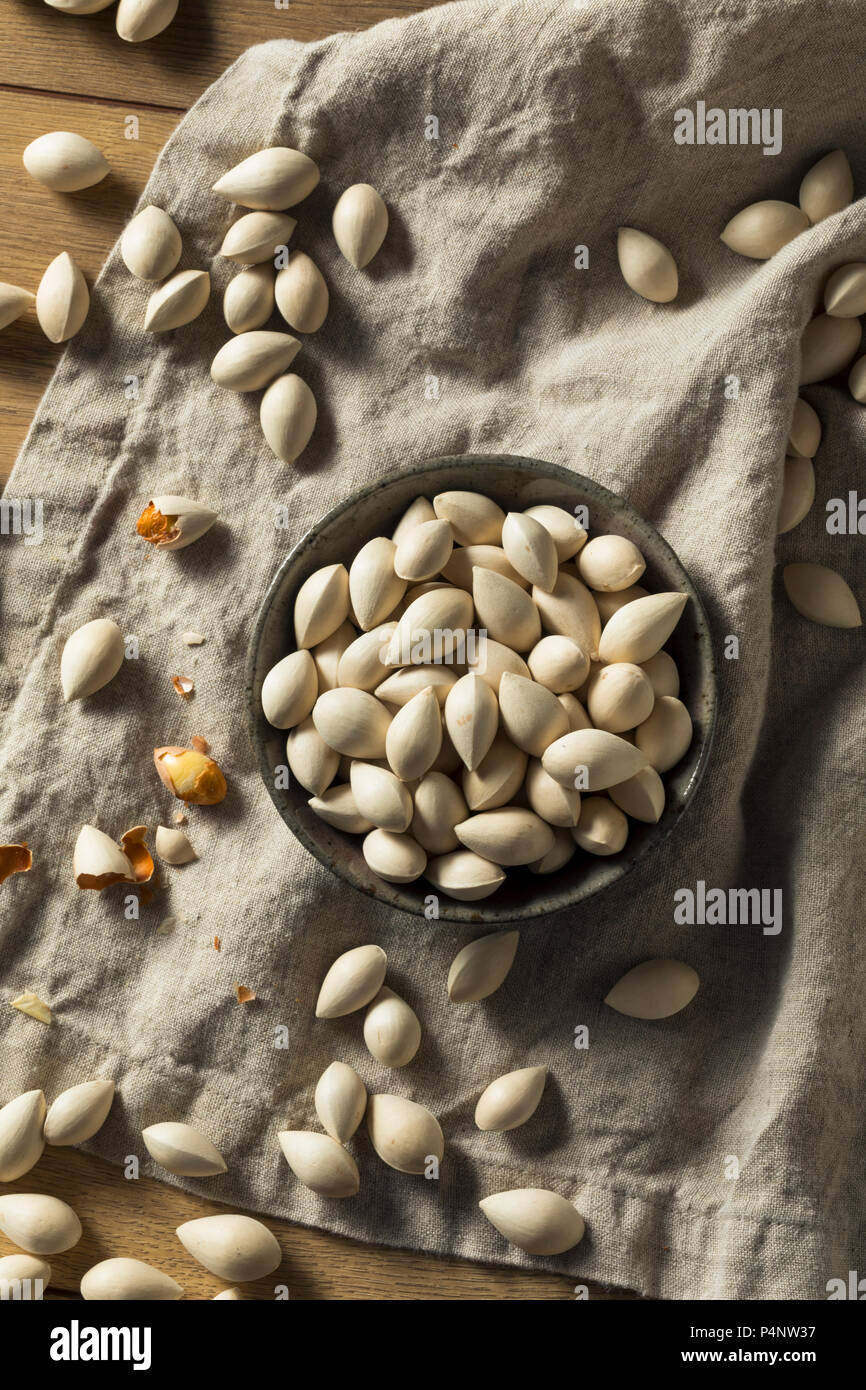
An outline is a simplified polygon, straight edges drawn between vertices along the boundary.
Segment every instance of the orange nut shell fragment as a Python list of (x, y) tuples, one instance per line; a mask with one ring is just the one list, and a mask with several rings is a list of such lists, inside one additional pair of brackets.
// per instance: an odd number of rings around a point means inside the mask
[(164, 516), (150, 501), (138, 519), (136, 527), (137, 534), (157, 546), (166, 544), (176, 539), (180, 533), (177, 529), (177, 516)]
[(227, 785), (223, 772), (214, 760), (196, 749), (173, 746), (165, 746), (154, 750), (154, 762), (161, 779), (177, 798), (185, 802), (200, 805), (211, 805), (220, 803), (226, 797)]
[(32, 854), (26, 843), (0, 845), (0, 883), (4, 882), (7, 878), (16, 873), (29, 871), (32, 866)]
[(132, 867), (135, 883), (146, 883), (152, 878), (155, 866), (154, 861), (145, 843), (145, 838), (149, 829), (145, 826), (137, 826), (125, 832), (121, 838), (121, 846)]
[(84, 825), (79, 833), (73, 856), (73, 870), (76, 884), (79, 889), (101, 891), (118, 883), (144, 884), (154, 875), (154, 862), (145, 842), (148, 827), (139, 825), (123, 833), (119, 846), (109, 835), (90, 825)]
[(194, 691), (194, 682), (189, 678), (184, 676), (174, 675), (170, 678), (176, 691), (182, 698), (189, 699)]

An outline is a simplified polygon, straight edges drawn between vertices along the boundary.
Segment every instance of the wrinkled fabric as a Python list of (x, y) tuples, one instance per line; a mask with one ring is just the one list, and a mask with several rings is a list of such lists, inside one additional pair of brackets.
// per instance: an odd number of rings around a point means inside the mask
[[(3, 536), (1, 835), (32, 844), (35, 868), (1, 886), (3, 1000), (31, 988), (53, 1008), (50, 1028), (3, 1006), (3, 1099), (40, 1084), (48, 1094), (97, 1075), (116, 1079), (120, 1097), (89, 1149), (114, 1161), (142, 1152), (144, 1171), (219, 1200), (365, 1240), (571, 1274), (669, 1298), (820, 1298), (861, 1261), (863, 893), (862, 634), (807, 624), (784, 598), (778, 563), (804, 559), (830, 565), (866, 594), (862, 538), (827, 534), (825, 503), (858, 487), (866, 417), (839, 379), (804, 389), (823, 421), (815, 506), (799, 528), (775, 540), (787, 430), (797, 392), (798, 340), (832, 267), (866, 257), (866, 173), (861, 102), (866, 35), (857, 1), (489, 3), (472, 0), (308, 46), (279, 41), (248, 50), (203, 96), (169, 140), (142, 198), (169, 211), (184, 235), (183, 267), (211, 268), (212, 301), (192, 326), (158, 337), (141, 330), (148, 287), (129, 276), (115, 247), (94, 290), (90, 317), (57, 366), (7, 491), (44, 502), (44, 543)], [(695, 805), (669, 841), (620, 884), (569, 913), (523, 927), (516, 964), (499, 992), (477, 1006), (450, 1006), (443, 986), (453, 953), (477, 932), (385, 910), (327, 874), (281, 824), (259, 775), (245, 730), (243, 662), (256, 610), (282, 557), (327, 508), (359, 486), (423, 457), (464, 452), (519, 453), (569, 466), (624, 494), (672, 543), (701, 592), (712, 624), (720, 681), (720, 720), (710, 768)], [(214, 254), (234, 213), (209, 187), (234, 162), (271, 143), (296, 145), (320, 161), (322, 183), (300, 207), (293, 244), (311, 253), (331, 285), (331, 314), (294, 363), (319, 400), (319, 425), (296, 467), (278, 464), (260, 435), (257, 393), (234, 395), (211, 383), (208, 364), (228, 335), (219, 305), (234, 268)], [(335, 1056), (355, 1065), (371, 1091), (389, 1090), (427, 1104), (441, 1120), (447, 1149), (438, 1182), (385, 1168), (362, 1130), (350, 1144), (362, 1171), (359, 1197), (332, 1203), (301, 1187), (280, 1157), (278, 1129), (314, 1127), (313, 1084)], [(162, 872), (163, 887), (130, 920), (122, 887), (97, 895), (73, 887), (71, 853), (82, 822), (118, 836), (134, 823), (169, 824), (177, 807), (152, 769), (152, 747), (205, 735), (231, 783), (223, 805), (188, 811), (197, 862)], [(390, 984), (417, 1009), (425, 1034), (415, 1062), (391, 1073), (366, 1054), (358, 1014), (327, 1023), (312, 1016), (319, 981), (336, 954), (370, 940), (388, 950)], [(761, 264), (732, 254), (718, 238), (729, 216), (760, 197), (794, 200), (805, 169), (836, 146), (850, 153), (856, 201)], [(507, 1245), (476, 1208), (484, 1194), (522, 1186), (550, 1186), (576, 1202), (588, 1221), (584, 1242), (562, 1256), (535, 1259)], [(612, 984), (636, 962), (658, 954), (690, 961), (703, 982), (692, 1005), (663, 1023), (625, 1019), (601, 1003)], [(140, 653), (94, 698), (64, 706), (57, 671), (66, 636), (97, 615), (115, 618)], [(673, 112), (697, 103), (784, 110), (783, 149), (676, 144)], [(359, 180), (379, 188), (392, 214), (386, 246), (362, 274), (338, 256), (329, 217), (341, 189)], [(674, 893), (697, 886), (782, 889), (783, 926), (677, 924)], [(228, 1174), (202, 1182), (168, 1177), (143, 1154), (141, 1127), (182, 1118), (204, 1130), (227, 1156)], [(497, 1074), (543, 1061), (551, 1068), (544, 1100), (530, 1123), (506, 1135), (480, 1134), (472, 1119), (478, 1092)], [(646, 228), (672, 249), (681, 273), (677, 302), (655, 307), (627, 290), (616, 267), (616, 226)], [(158, 555), (134, 535), (137, 513), (159, 491), (195, 496), (219, 509), (220, 523), (188, 551)], [(170, 675), (194, 678), (194, 700), (179, 700)], [(236, 983), (256, 991), (254, 1004), (236, 1002)], [(208, 639), (192, 650), (181, 639), (189, 628)]]

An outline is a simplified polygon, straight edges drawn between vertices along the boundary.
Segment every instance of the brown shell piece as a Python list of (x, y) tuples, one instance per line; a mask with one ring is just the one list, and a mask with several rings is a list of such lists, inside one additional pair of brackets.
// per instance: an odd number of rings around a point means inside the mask
[(177, 516), (165, 516), (154, 507), (150, 501), (138, 519), (136, 527), (137, 534), (157, 546), (167, 544), (177, 539), (180, 533), (177, 527)]
[[(90, 868), (94, 866), (90, 855), (79, 857), (79, 849), (77, 844), (75, 858), (75, 884), (80, 889), (100, 892), (119, 883), (144, 884), (153, 877), (155, 866), (145, 842), (148, 831), (146, 826), (138, 825), (125, 832), (118, 843), (128, 868), (126, 872), (119, 869), (111, 869), (99, 873), (89, 872), (84, 867), (85, 857)], [(104, 854), (98, 857), (105, 863)], [(110, 837), (104, 836), (104, 840), (110, 841)], [(82, 834), (89, 828), (85, 826)]]
[(136, 883), (146, 883), (152, 878), (155, 866), (154, 861), (145, 843), (148, 828), (144, 826), (136, 826), (124, 833), (120, 840), (121, 847), (131, 865)]
[(184, 699), (189, 699), (194, 691), (194, 682), (186, 676), (174, 675), (170, 678), (177, 693)]
[(17, 873), (30, 871), (32, 864), (32, 854), (25, 841), (19, 844), (12, 844), (0, 845), (0, 883), (4, 882), (10, 876)]
[(100, 875), (93, 875), (85, 873), (79, 873), (75, 879), (76, 886), (83, 890), (94, 890), (99, 892), (118, 883), (131, 883), (135, 881), (132, 877), (126, 876), (119, 873), (108, 873)]

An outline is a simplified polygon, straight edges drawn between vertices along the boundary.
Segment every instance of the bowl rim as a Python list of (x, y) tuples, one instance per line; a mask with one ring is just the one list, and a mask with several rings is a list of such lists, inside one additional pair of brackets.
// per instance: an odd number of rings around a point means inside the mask
[[(435, 924), (442, 921), (484, 926), (496, 930), (558, 914), (590, 900), (624, 880), (640, 862), (666, 842), (690, 807), (706, 772), (714, 741), (718, 706), (718, 681), (709, 618), (699, 593), (681, 560), (664, 536), (625, 497), (571, 468), (529, 456), (491, 452), (426, 457), (381, 475), (352, 492), (317, 520), (283, 558), (259, 606), (248, 643), (244, 672), (247, 730), (260, 775), (283, 824), (320, 865), (367, 898)], [(658, 831), (624, 863), (615, 855), (608, 880), (591, 886), (578, 883), (557, 891), (546, 877), (538, 877), (547, 905), (535, 907), (531, 902), (498, 910), (493, 898), (474, 902), (452, 899), (440, 893), (438, 916), (428, 918), (422, 902), (402, 892), (404, 885), (382, 880), (382, 891), (370, 891), (337, 861), (330, 862), (296, 816), (289, 819), (273, 781), (273, 771), (260, 730), (264, 717), (254, 694), (259, 650), (272, 605), (281, 591), (286, 573), (323, 532), (353, 509), (399, 480), (456, 468), (470, 468), (475, 464), (500, 466), (504, 471), (518, 473), (540, 466), (553, 480), (583, 492), (591, 510), (594, 501), (620, 512), (632, 529), (648, 528), (665, 559), (677, 575), (693, 606), (701, 637), (704, 684), (701, 691), (705, 707), (702, 745), (677, 811), (667, 825), (651, 827)], [(290, 730), (275, 730), (276, 734), (287, 735)]]

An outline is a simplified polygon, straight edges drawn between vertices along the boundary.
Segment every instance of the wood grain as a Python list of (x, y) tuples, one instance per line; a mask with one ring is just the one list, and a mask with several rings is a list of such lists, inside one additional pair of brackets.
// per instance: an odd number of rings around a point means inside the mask
[(145, 44), (124, 43), (115, 31), (114, 7), (88, 17), (61, 13), (37, 0), (4, 0), (0, 25), (0, 52), (15, 56), (13, 70), (7, 58), (4, 80), (25, 87), (90, 95), (96, 93), (124, 104), (147, 102), (188, 106), (243, 50), (259, 42), (282, 38), (310, 41), (338, 32), (363, 30), (385, 18), (414, 15), (444, 0), (399, 0), (388, 5), (371, 0), (289, 0), (279, 9), (274, 0), (180, 0), (180, 10), (168, 29)]
[[(115, 33), (113, 9), (86, 18), (64, 15), (37, 0), (6, 0), (0, 15), (0, 49), (6, 57), (0, 96), (0, 278), (35, 291), (45, 266), (62, 250), (70, 251), (91, 283), (142, 190), (156, 156), (187, 106), (249, 45), (272, 38), (317, 39), (338, 31), (362, 29), (384, 18), (417, 13), (440, 0), (406, 0), (388, 5), (366, 0), (294, 0), (279, 10), (273, 0), (182, 0), (179, 16), (166, 32), (147, 44), (125, 45)], [(52, 1298), (75, 1298), (85, 1269), (110, 1255), (129, 1254), (163, 1268), (184, 1286), (187, 1298), (211, 1299), (223, 1285), (189, 1257), (173, 1233), (177, 1224), (225, 1209), (148, 1178), (128, 1182), (118, 1168), (75, 1150), (48, 1150), (31, 1174), (1, 1190), (50, 1192), (70, 1202), (82, 1219), (85, 1234), (76, 1248), (53, 1259)], [(273, 1299), (275, 1282), (285, 1283), (293, 1300), (557, 1300), (574, 1298), (574, 1280), (372, 1247), (270, 1219), (285, 1256), (281, 1270), (265, 1283), (248, 1286), (248, 1297)], [(45, 341), (32, 311), (0, 334), (0, 483), (7, 477), (61, 349)], [(50, 129), (73, 129), (91, 138), (107, 155), (113, 172), (97, 187), (69, 195), (53, 193), (30, 180), (21, 163), (21, 150), (32, 139)], [(590, 1287), (592, 1299), (634, 1298)], [(129, 116), (138, 118), (138, 140), (126, 139)], [(15, 1249), (0, 1235), (0, 1255)]]
[[(77, 1294), (83, 1273), (98, 1261), (119, 1254), (141, 1259), (167, 1272), (183, 1286), (187, 1299), (212, 1299), (226, 1284), (197, 1264), (178, 1241), (174, 1229), (185, 1221), (222, 1212), (227, 1208), (147, 1178), (127, 1181), (117, 1167), (73, 1149), (47, 1150), (36, 1167), (17, 1182), (2, 1186), (2, 1193), (40, 1191), (60, 1197), (77, 1211), (85, 1231), (81, 1240), (71, 1251), (49, 1258), (53, 1278), (47, 1297)], [(244, 1286), (248, 1298), (273, 1300), (276, 1285), (286, 1285), (291, 1299), (310, 1300), (540, 1301), (573, 1299), (576, 1280), (562, 1276), (523, 1272), (359, 1244), (332, 1235), (264, 1218), (279, 1240), (285, 1258), (279, 1270), (267, 1279)], [(16, 1249), (0, 1234), (0, 1256)], [(610, 1300), (610, 1293), (591, 1287), (591, 1298)]]

